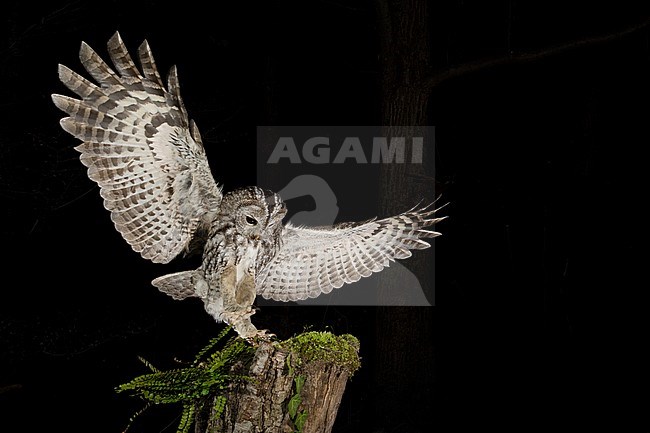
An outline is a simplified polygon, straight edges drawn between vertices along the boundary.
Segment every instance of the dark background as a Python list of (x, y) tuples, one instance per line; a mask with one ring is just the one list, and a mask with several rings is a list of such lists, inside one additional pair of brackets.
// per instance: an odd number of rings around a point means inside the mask
[[(430, 335), (413, 328), (421, 345), (434, 345), (433, 383), (416, 398), (382, 393), (376, 324), (374, 308), (268, 307), (254, 319), (284, 339), (308, 327), (353, 333), (362, 340), (363, 367), (348, 385), (335, 428), (335, 432), (514, 431), (648, 431), (648, 294), (641, 234), (647, 231), (645, 214), (647, 162), (642, 156), (649, 142), (649, 36), (647, 27), (623, 37), (592, 43), (573, 50), (460, 75), (432, 89), (427, 123), (437, 128), (436, 173), (451, 218), (438, 228), (445, 234), (436, 240), (436, 296)], [(0, 226), (3, 251), (0, 308), (0, 420), (17, 431), (120, 432), (141, 403), (112, 391), (115, 386), (146, 370), (136, 359), (139, 354), (158, 366), (174, 366), (173, 358), (186, 359), (219, 330), (198, 302), (173, 302), (149, 285), (154, 276), (190, 267), (182, 260), (167, 266), (150, 264), (131, 251), (112, 226), (94, 184), (88, 180), (73, 148), (77, 141), (58, 128), (59, 113), (48, 97), (53, 92), (70, 94), (56, 79), (57, 62), (81, 70), (76, 54), (82, 39), (105, 55), (105, 42), (118, 29), (131, 51), (147, 37), (161, 71), (177, 63), (186, 106), (201, 129), (215, 177), (228, 189), (255, 183), (256, 125), (374, 125), (380, 119), (377, 27), (374, 1), (321, 1), (211, 2), (209, 10), (199, 2), (185, 1), (168, 6), (160, 2), (4, 2), (0, 23)], [(440, 69), (481, 59), (535, 51), (573, 40), (585, 40), (621, 30), (648, 20), (649, 5), (615, 2), (510, 1), (441, 1), (430, 6), (432, 64)], [(171, 431), (177, 412), (166, 408), (141, 417), (132, 431)], [(377, 410), (386, 399), (394, 402), (390, 415)], [(422, 371), (394, 371), (410, 381)], [(408, 356), (418, 357), (418, 346)]]

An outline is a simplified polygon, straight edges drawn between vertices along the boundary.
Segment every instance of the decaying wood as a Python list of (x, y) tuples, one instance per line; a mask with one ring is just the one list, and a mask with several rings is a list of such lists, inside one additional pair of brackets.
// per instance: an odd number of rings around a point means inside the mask
[(347, 368), (336, 363), (313, 360), (297, 368), (289, 367), (292, 358), (295, 354), (272, 343), (264, 342), (258, 346), (247, 373), (250, 378), (233, 387), (227, 395), (227, 406), (224, 414), (217, 419), (207, 410), (196, 415), (195, 433), (292, 433), (297, 431), (288, 410), (288, 403), (296, 392), (294, 380), (298, 374), (306, 378), (300, 395), (302, 400), (297, 412), (307, 411), (307, 417), (301, 433), (327, 433), (331, 432), (340, 403), (350, 372)]

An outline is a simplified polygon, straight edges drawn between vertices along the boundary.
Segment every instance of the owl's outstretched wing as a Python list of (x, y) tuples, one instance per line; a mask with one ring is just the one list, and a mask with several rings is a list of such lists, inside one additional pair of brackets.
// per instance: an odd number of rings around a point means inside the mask
[(345, 223), (329, 227), (313, 228), (286, 226), (282, 236), (282, 245), (278, 253), (258, 275), (257, 284), (257, 293), (266, 299), (272, 299), (280, 301), (292, 301), (313, 298), (349, 283), (355, 282), (387, 267), (391, 261), (411, 257), (411, 249), (424, 249), (431, 246), (421, 238), (432, 238), (440, 235), (440, 233), (426, 229), (445, 218), (435, 218), (434, 214), (439, 209), (430, 210), (429, 206), (418, 210), (413, 209), (396, 216), (389, 218), (358, 223)]
[(108, 43), (108, 52), (117, 72), (112, 69), (87, 44), (82, 43), (79, 56), (82, 64), (99, 85), (92, 83), (63, 65), (59, 65), (59, 79), (82, 99), (75, 99), (58, 94), (51, 95), (55, 105), (69, 115), (60, 122), (63, 129), (84, 142), (75, 148), (81, 153), (81, 162), (88, 167), (88, 176), (100, 186), (105, 208), (109, 210), (116, 228), (135, 251), (154, 262), (167, 263), (188, 246), (195, 232), (219, 207), (222, 195), (211, 174), (199, 132), (194, 122), (189, 120), (180, 95), (176, 67), (171, 67), (166, 88), (155, 65), (147, 40), (142, 43), (138, 51), (141, 70), (135, 65), (119, 35), (115, 33)]

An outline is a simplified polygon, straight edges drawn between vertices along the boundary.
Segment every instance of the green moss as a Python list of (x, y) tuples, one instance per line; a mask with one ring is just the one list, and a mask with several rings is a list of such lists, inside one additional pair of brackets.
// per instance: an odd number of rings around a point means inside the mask
[(279, 343), (281, 347), (289, 351), (293, 354), (292, 361), (295, 367), (300, 368), (301, 366), (314, 361), (320, 361), (326, 363), (331, 363), (347, 369), (351, 375), (360, 367), (360, 358), (358, 354), (360, 344), (357, 338), (349, 334), (336, 336), (329, 332), (319, 332), (311, 331), (296, 336), (292, 338)]

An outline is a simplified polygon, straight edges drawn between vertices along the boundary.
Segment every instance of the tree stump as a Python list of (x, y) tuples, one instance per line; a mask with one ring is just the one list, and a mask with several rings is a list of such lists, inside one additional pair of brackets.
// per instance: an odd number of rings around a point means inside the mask
[(360, 365), (358, 340), (350, 335), (335, 336), (326, 332), (307, 332), (282, 342), (262, 342), (256, 349), (252, 361), (246, 368), (247, 379), (231, 387), (226, 394), (227, 404), (224, 412), (218, 419), (214, 415), (214, 405), (205, 405), (206, 409), (197, 413), (195, 420), (195, 433), (327, 433), (331, 432), (345, 387), (348, 379)]

